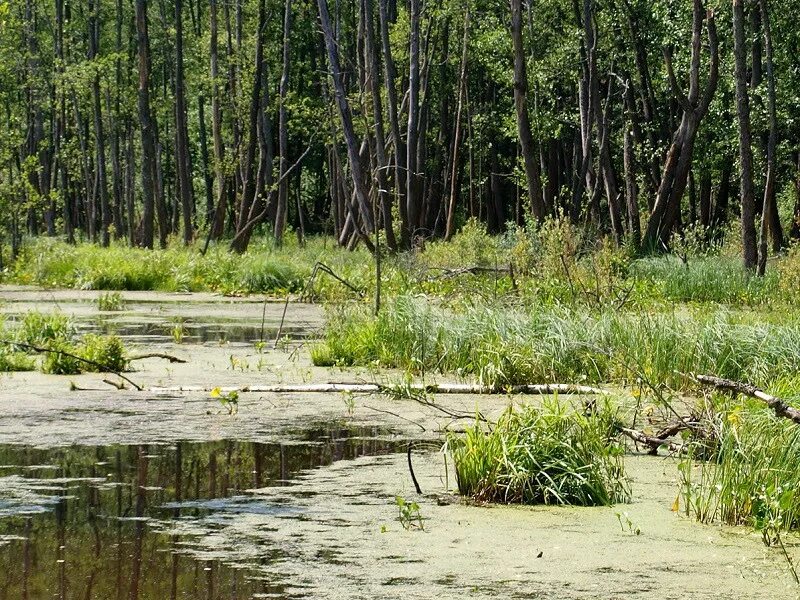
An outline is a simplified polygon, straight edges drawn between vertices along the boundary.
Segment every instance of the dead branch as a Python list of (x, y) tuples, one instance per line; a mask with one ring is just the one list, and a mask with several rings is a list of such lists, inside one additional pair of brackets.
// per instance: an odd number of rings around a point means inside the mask
[(695, 380), (702, 384), (711, 386), (719, 390), (743, 395), (761, 400), (763, 402), (772, 409), (777, 416), (788, 419), (800, 425), (800, 410), (790, 406), (782, 399), (766, 393), (754, 385), (730, 380), (709, 375), (696, 375)]
[(416, 478), (413, 468), (411, 455), (413, 446), (413, 442), (409, 442), (407, 449), (407, 457), (408, 465), (412, 480), (414, 484), (416, 492), (421, 495), (422, 491)]
[(656, 455), (659, 448), (663, 447), (667, 448), (670, 452), (677, 453), (683, 450), (683, 445), (658, 437), (648, 435), (640, 431), (623, 427), (617, 427), (620, 432), (635, 442), (650, 447), (649, 454)]
[(171, 363), (178, 363), (183, 364), (187, 363), (187, 361), (172, 355), (161, 353), (147, 353), (133, 356), (128, 358), (128, 362), (130, 362), (152, 358), (158, 358), (162, 359), (167, 360)]

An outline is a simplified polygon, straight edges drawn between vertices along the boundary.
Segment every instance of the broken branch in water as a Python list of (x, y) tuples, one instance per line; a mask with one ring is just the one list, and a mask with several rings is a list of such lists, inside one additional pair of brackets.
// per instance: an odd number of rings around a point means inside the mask
[(640, 431), (623, 427), (618, 427), (618, 431), (635, 442), (644, 445), (649, 446), (650, 450), (649, 454), (656, 455), (659, 448), (663, 447), (667, 448), (670, 452), (676, 453), (682, 451), (683, 445), (668, 440), (661, 437), (651, 436)]
[(187, 363), (187, 361), (172, 355), (161, 353), (146, 353), (144, 354), (137, 355), (127, 358), (128, 362), (147, 359), (152, 358), (159, 358), (167, 360), (171, 363), (178, 363), (183, 364)]
[(762, 390), (751, 384), (734, 381), (709, 375), (698, 375), (694, 377), (697, 382), (708, 385), (720, 390), (740, 394), (760, 400), (772, 409), (777, 416), (789, 419), (795, 423), (800, 425), (800, 410), (790, 406), (782, 399), (766, 393)]
[(412, 480), (415, 487), (416, 493), (421, 495), (422, 491), (416, 478), (413, 468), (411, 455), (413, 446), (413, 442), (409, 442), (407, 449), (407, 457), (408, 465)]

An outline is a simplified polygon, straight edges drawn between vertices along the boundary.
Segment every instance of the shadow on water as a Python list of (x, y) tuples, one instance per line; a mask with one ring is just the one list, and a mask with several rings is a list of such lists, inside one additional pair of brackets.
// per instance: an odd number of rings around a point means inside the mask
[(252, 514), (274, 519), (274, 529), (281, 527), (281, 517), (302, 516), (296, 507), (251, 492), (256, 488), (289, 485), (300, 472), (367, 455), (381, 455), (402, 451), (407, 441), (392, 437), (392, 431), (377, 427), (359, 428), (330, 424), (298, 432), (284, 443), (228, 441), (95, 447), (85, 446), (46, 449), (0, 444), (0, 600), (49, 598), (72, 599), (203, 599), (290, 598), (285, 588), (297, 589), (296, 583), (255, 577), (247, 567), (280, 562), (285, 552), (265, 541), (257, 556), (241, 559), (234, 548), (206, 548), (189, 533), (176, 535), (175, 531), (192, 531), (192, 523), (222, 522)]

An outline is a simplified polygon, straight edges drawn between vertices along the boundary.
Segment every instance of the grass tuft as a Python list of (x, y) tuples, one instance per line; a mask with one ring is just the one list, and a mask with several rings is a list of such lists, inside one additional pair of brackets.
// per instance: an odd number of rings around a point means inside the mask
[(510, 407), (490, 430), (479, 420), (462, 435), (453, 434), (448, 438), (447, 447), (453, 458), (459, 492), (478, 501), (533, 504), (596, 506), (628, 501), (630, 494), (623, 463), (624, 447), (617, 437), (613, 415), (607, 406), (587, 416), (556, 398), (548, 398), (541, 407), (526, 406), (516, 411)]

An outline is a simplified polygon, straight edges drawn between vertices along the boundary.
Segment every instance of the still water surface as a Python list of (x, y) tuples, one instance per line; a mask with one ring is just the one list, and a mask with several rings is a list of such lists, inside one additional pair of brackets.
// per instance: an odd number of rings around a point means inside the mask
[[(288, 503), (262, 497), (254, 490), (270, 486), (289, 486), (300, 472), (365, 455), (381, 455), (402, 451), (406, 443), (385, 429), (346, 427), (340, 424), (325, 424), (293, 434), (284, 444), (227, 440), (203, 443), (181, 443), (99, 447), (83, 446), (43, 449), (17, 445), (0, 445), (0, 599), (207, 599), (288, 598), (287, 587), (297, 591), (297, 583), (255, 574), (256, 566), (280, 562), (287, 551), (265, 540), (257, 553), (243, 557), (233, 548), (205, 547), (215, 527), (221, 528), (249, 514), (260, 514), (259, 527), (275, 531), (284, 519), (303, 518), (300, 510)], [(204, 535), (192, 536), (192, 530), (202, 531)]]

